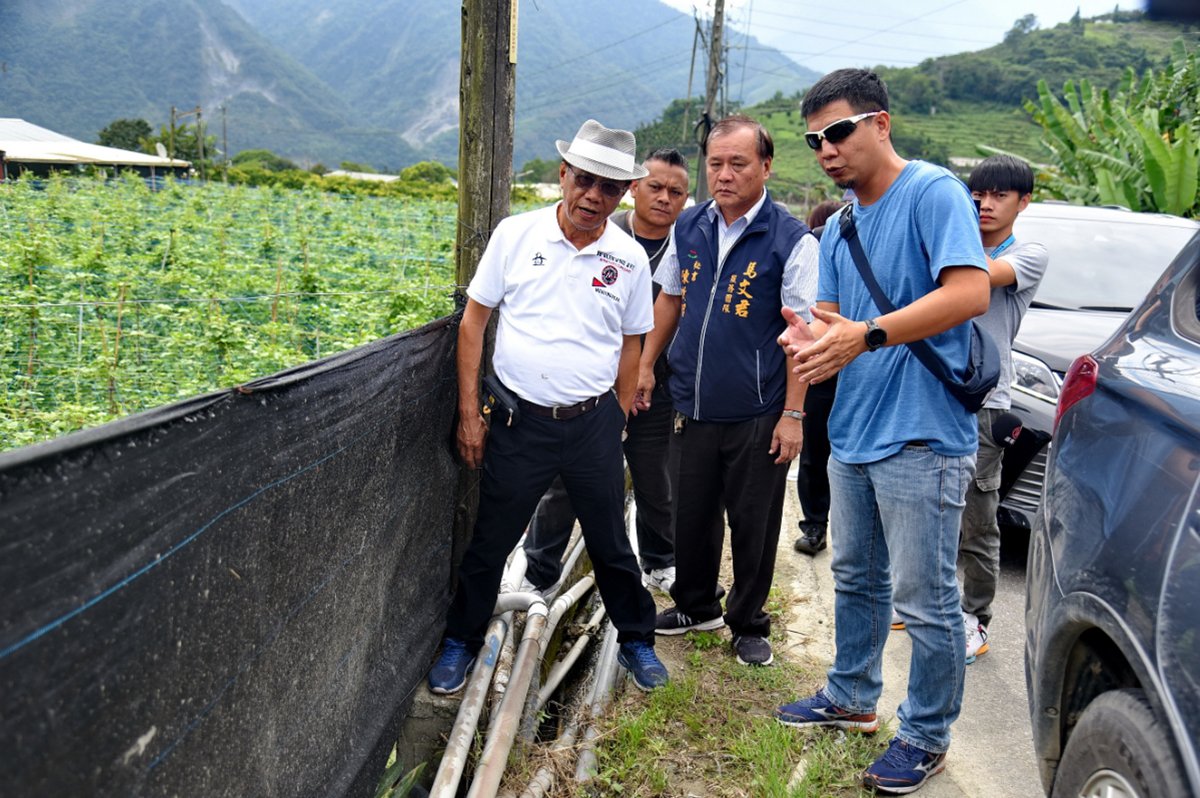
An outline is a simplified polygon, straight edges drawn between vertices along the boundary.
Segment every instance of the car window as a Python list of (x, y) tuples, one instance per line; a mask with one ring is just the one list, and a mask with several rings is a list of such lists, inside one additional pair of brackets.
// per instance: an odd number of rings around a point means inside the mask
[(1019, 239), (1040, 242), (1047, 247), (1050, 256), (1046, 273), (1034, 299), (1035, 303), (1073, 309), (1108, 309), (1128, 311), (1140, 302), (1156, 279), (1195, 233), (1195, 227), (1183, 225), (1148, 224), (1132, 213), (1128, 221), (1115, 221), (1111, 218), (1087, 219), (1025, 214), (1018, 217), (1014, 233)]
[(1191, 261), (1175, 289), (1172, 311), (1172, 320), (1177, 331), (1183, 336), (1200, 344), (1200, 233), (1195, 238), (1188, 247), (1184, 257)]

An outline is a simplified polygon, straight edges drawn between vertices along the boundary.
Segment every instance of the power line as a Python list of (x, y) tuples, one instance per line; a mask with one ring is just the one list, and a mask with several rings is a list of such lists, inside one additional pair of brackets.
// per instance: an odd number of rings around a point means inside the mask
[(683, 21), (690, 21), (688, 17), (679, 14), (658, 24), (645, 28), (634, 34), (619, 40), (607, 43), (593, 50), (550, 66), (537, 72), (533, 72), (522, 77), (530, 78), (560, 70), (563, 66), (606, 51), (617, 45), (622, 44), (652, 32), (674, 22)]

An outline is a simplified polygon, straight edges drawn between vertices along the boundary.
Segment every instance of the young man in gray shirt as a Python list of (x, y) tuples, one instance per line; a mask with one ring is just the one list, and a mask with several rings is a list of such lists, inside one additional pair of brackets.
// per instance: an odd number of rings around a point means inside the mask
[(975, 479), (968, 485), (958, 560), (963, 575), (962, 606), (966, 638), (966, 664), (988, 651), (988, 631), (999, 571), (1000, 533), (996, 518), (1002, 469), (1003, 442), (994, 439), (993, 424), (1011, 408), (1011, 386), (1013, 378), (1012, 343), (1045, 271), (1049, 255), (1041, 243), (1017, 240), (1012, 232), (1016, 217), (1030, 202), (1035, 176), (1027, 163), (1011, 156), (998, 154), (982, 161), (970, 174), (967, 184), (978, 207), (981, 238), (988, 261), (991, 290), (989, 311), (977, 320), (996, 342), (1001, 354), (1001, 378), (978, 413), (979, 445)]

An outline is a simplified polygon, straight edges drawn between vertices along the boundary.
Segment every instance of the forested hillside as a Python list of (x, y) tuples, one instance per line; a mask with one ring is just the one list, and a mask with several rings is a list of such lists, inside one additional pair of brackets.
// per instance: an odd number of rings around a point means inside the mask
[[(1065, 81), (1087, 79), (1093, 86), (1116, 89), (1127, 66), (1140, 75), (1148, 68), (1161, 69), (1168, 63), (1172, 43), (1180, 39), (1194, 48), (1200, 45), (1200, 26), (1150, 21), (1138, 12), (1118, 12), (1091, 20), (1075, 19), (1045, 30), (1031, 16), (1019, 19), (1001, 44), (984, 50), (930, 59), (913, 68), (875, 67), (889, 86), (892, 103), (894, 140), (899, 153), (948, 165), (980, 157), (980, 144), (1020, 154), (1038, 163), (1051, 155), (1041, 142), (1043, 132), (1023, 106), (1026, 100), (1038, 101), (1038, 79), (1044, 79), (1054, 92), (1061, 93)], [(802, 90), (749, 106), (746, 111), (765, 122), (777, 142), (771, 187), (776, 196), (803, 208), (834, 189), (801, 139), (805, 126), (799, 111)], [(668, 106), (655, 122), (638, 129), (639, 139), (656, 146), (679, 145), (694, 157), (696, 149), (689, 125), (683, 124), (687, 104), (681, 101)], [(691, 103), (693, 119), (697, 103)]]

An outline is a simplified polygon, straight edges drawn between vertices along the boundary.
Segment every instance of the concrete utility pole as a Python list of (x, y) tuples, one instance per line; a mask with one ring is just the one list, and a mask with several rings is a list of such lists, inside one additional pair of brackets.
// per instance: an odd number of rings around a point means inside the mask
[(724, 0), (715, 0), (714, 13), (709, 40), (709, 60), (705, 99), (705, 109), (698, 126), (698, 138), (700, 146), (700, 152), (698, 157), (695, 201), (699, 203), (709, 198), (709, 194), (704, 163), (708, 133), (714, 121), (713, 111), (722, 81), (723, 30)]

